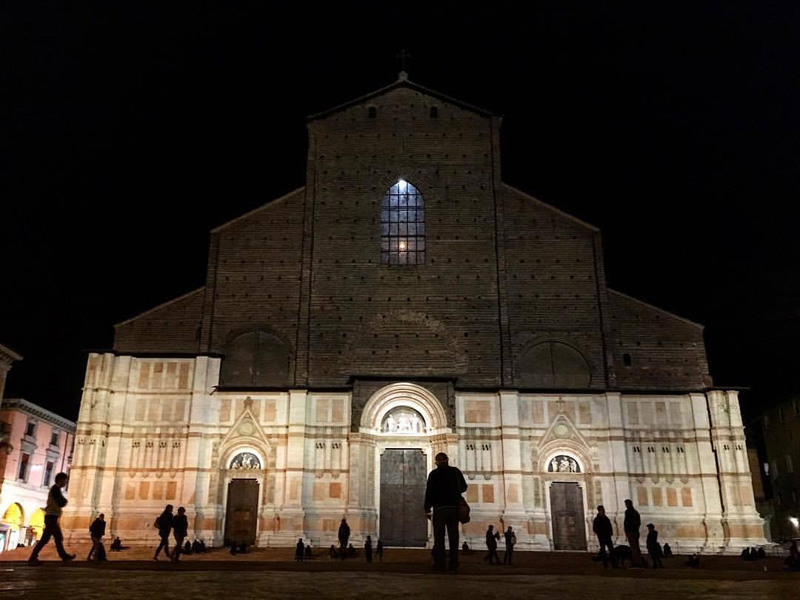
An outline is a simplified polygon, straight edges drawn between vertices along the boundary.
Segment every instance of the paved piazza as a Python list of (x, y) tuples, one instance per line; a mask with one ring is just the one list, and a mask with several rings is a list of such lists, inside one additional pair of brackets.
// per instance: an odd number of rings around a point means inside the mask
[(403, 598), (415, 597), (482, 598), (585, 598), (589, 599), (628, 598), (789, 598), (797, 592), (799, 580), (766, 580), (734, 581), (699, 579), (634, 578), (573, 575), (450, 575), (346, 572), (229, 571), (225, 570), (161, 572), (95, 569), (78, 567), (33, 569), (25, 567), (5, 567), (0, 578), (0, 596), (5, 597), (39, 599), (68, 598), (85, 599), (134, 598), (266, 598)]
[[(792, 598), (800, 587), (800, 574), (781, 572), (779, 557), (748, 564), (733, 557), (703, 557), (703, 570), (686, 569), (680, 556), (667, 561), (666, 570), (605, 570), (585, 554), (517, 553), (517, 567), (485, 565), (480, 552), (464, 557), (459, 575), (432, 573), (429, 569), (429, 555), (423, 551), (389, 550), (384, 562), (368, 564), (354, 558), (343, 563), (323, 557), (301, 564), (291, 561), (290, 549), (263, 549), (236, 558), (218, 549), (202, 556), (187, 556), (181, 565), (145, 560), (153, 549), (140, 549), (110, 555), (110, 562), (97, 566), (79, 560), (69, 565), (60, 565), (50, 548), (41, 556), (48, 562), (41, 567), (29, 567), (23, 562), (30, 549), (22, 549), (0, 555), (0, 598), (52, 599), (56, 598), (87, 599), (235, 598), (476, 598), (584, 598), (588, 599), (657, 598)], [(83, 556), (84, 548), (72, 548)]]

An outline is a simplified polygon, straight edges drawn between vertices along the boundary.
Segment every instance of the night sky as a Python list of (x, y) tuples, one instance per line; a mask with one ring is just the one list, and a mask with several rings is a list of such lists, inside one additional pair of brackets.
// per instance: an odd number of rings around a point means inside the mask
[(305, 117), (387, 85), (397, 78), (397, 51), (408, 48), (412, 81), (504, 115), (503, 164), (505, 181), (602, 229), (609, 286), (705, 325), (707, 349), (715, 385), (750, 387), (742, 402), (747, 415), (798, 386), (796, 342), (800, 341), (799, 192), (800, 3), (792, 2), (527, 2), (505, 8), (492, 2), (473, 12), (465, 2), (276, 3), (219, 0), (215, 2), (6, 2), (0, 16), (0, 341), (26, 357), (11, 370), (5, 396), (26, 398), (71, 418), (77, 417), (87, 349), (111, 348), (114, 324), (203, 285), (210, 229), (304, 184), (306, 150)]

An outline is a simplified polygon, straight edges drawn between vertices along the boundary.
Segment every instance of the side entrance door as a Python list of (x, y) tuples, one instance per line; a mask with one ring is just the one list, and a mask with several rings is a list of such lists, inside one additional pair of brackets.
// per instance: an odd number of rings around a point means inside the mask
[(228, 486), (228, 494), (225, 533), (225, 544), (245, 542), (248, 546), (255, 544), (256, 538), (259, 486), (257, 479), (233, 479)]
[(587, 550), (587, 545), (582, 491), (577, 483), (555, 482), (550, 486), (550, 498), (554, 546), (554, 550)]
[(420, 449), (409, 450), (403, 449), (388, 449), (381, 455), (380, 512), (380, 537), (385, 546), (424, 547), (427, 541), (428, 533), (427, 520), (424, 511), (424, 497), (427, 478), (425, 456)]

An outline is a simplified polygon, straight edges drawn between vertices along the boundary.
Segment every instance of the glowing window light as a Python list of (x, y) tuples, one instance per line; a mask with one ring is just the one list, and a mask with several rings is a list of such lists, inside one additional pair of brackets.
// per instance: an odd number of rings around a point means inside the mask
[(423, 197), (415, 186), (402, 178), (385, 192), (381, 207), (381, 263), (392, 265), (412, 265), (425, 263), (425, 221)]

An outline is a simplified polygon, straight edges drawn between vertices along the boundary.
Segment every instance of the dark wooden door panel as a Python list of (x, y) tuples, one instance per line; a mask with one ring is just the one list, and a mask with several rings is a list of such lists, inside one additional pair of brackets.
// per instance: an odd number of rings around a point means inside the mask
[(397, 450), (391, 449), (384, 452), (381, 458), (380, 511), (380, 537), (385, 546), (424, 546), (427, 541), (427, 523), (423, 508), (426, 479), (426, 463), (424, 454), (419, 450)]
[(550, 491), (554, 549), (559, 550), (583, 550), (587, 549), (584, 521), (583, 497), (580, 488), (577, 483), (556, 482), (551, 485)]
[(259, 485), (256, 479), (234, 479), (229, 484), (226, 516), (225, 539), (225, 544), (244, 542), (249, 545), (255, 544), (257, 524)]
[(404, 457), (406, 468), (404, 472), (404, 534), (406, 546), (424, 546), (427, 541), (428, 526), (424, 511), (424, 497), (427, 479), (425, 454), (418, 450), (406, 450)]

